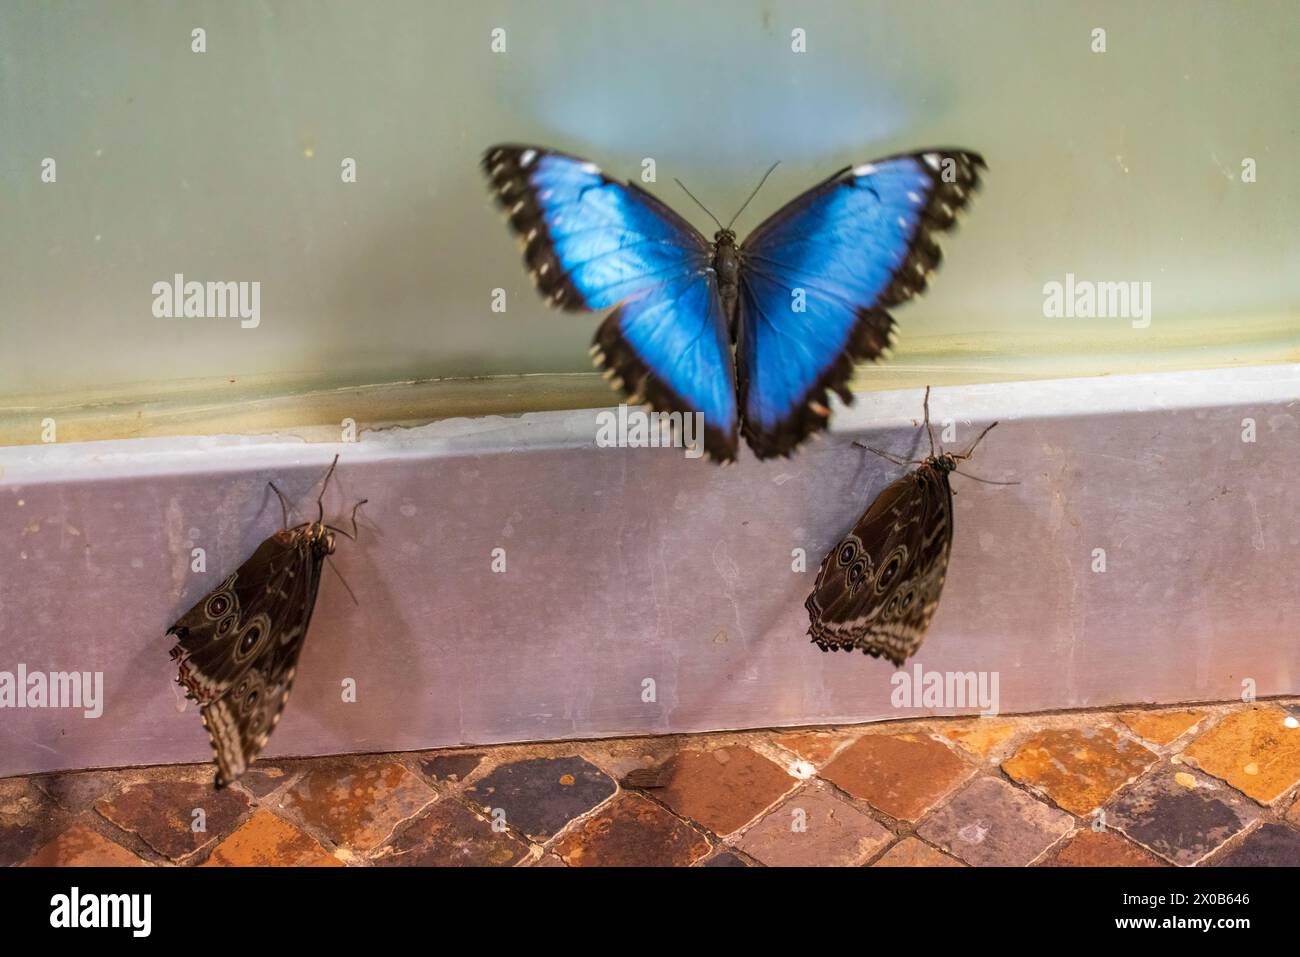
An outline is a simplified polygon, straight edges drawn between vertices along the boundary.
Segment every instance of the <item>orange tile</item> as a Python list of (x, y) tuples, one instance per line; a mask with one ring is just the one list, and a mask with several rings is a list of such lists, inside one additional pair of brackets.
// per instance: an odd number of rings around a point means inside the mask
[(773, 742), (786, 749), (795, 753), (818, 768), (822, 767), (842, 745), (853, 737), (852, 733), (841, 733), (819, 730), (812, 730), (785, 733), (774, 736)]
[(330, 854), (312, 837), (265, 809), (256, 811), (253, 817), (216, 847), (204, 866), (342, 866), (341, 862)]
[(1156, 753), (1129, 739), (1122, 738), (1109, 727), (1050, 729), (1038, 732), (1023, 743), (1012, 757), (1002, 763), (1001, 767), (1012, 779), (1037, 789), (1067, 811), (1082, 816), (1103, 805), (1117, 790), (1137, 777), (1157, 759)]
[(1268, 706), (1230, 713), (1216, 726), (1203, 733), (1183, 753), (1183, 757), (1263, 804), (1273, 804), (1300, 781), (1300, 728), (1286, 727), (1287, 712), (1277, 707)]
[(962, 867), (967, 866), (958, 860), (913, 837), (908, 837), (898, 843), (872, 865), (874, 867)]
[(1176, 711), (1144, 711), (1121, 713), (1117, 715), (1118, 719), (1137, 735), (1158, 745), (1169, 744), (1195, 726), (1204, 716), (1203, 712), (1191, 710), (1180, 710)]
[(147, 865), (137, 855), (104, 837), (84, 824), (76, 823), (60, 834), (26, 861), (25, 866), (96, 867), (126, 867)]
[(1074, 835), (1045, 862), (1045, 866), (1076, 867), (1149, 867), (1166, 866), (1164, 862), (1130, 842), (1116, 832), (1108, 830), (1097, 832), (1087, 828)]
[(982, 720), (969, 727), (951, 729), (945, 732), (945, 736), (973, 754), (986, 759), (1014, 736), (1020, 726), (1016, 724)]
[(961, 759), (948, 747), (927, 735), (911, 734), (894, 735), (868, 734), (841, 752), (822, 773), (822, 777), (894, 818), (916, 821), (942, 798), (977, 770)]
[(655, 796), (679, 815), (696, 821), (719, 835), (729, 834), (748, 823), (799, 783), (779, 766), (747, 747), (729, 746), (708, 750), (686, 749), (674, 756), (665, 766), (667, 786), (655, 790)]

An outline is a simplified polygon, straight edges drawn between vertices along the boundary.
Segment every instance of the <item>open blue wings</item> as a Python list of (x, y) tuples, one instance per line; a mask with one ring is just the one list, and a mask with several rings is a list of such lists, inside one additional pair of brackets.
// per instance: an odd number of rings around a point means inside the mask
[[(810, 434), (827, 426), (829, 391), (851, 402), (847, 386), (855, 360), (878, 359), (889, 344), (894, 323), (886, 309), (922, 291), (941, 257), (933, 235), (951, 227), (977, 186), (981, 157), (961, 150), (935, 150), (891, 157), (841, 171), (795, 199), (761, 224), (738, 249), (740, 269), (736, 296), (722, 295), (714, 259), (717, 248), (673, 211), (633, 183), (619, 184), (582, 159), (537, 147), (508, 145), (489, 148), (482, 162), (498, 200), (524, 244), (524, 256), (534, 282), (550, 303), (572, 311), (616, 308), (598, 329), (592, 351), (599, 367), (633, 398), (665, 411), (702, 413), (707, 453), (720, 461), (734, 458), (740, 432), (759, 458), (788, 454)], [(727, 316), (724, 300), (740, 312)], [(739, 335), (733, 357), (731, 334)]]
[(921, 291), (942, 257), (932, 234), (949, 229), (977, 186), (981, 157), (955, 149), (894, 156), (840, 171), (787, 204), (758, 227), (741, 245), (741, 325), (738, 354), (744, 436), (759, 457), (786, 455), (813, 431), (826, 428), (829, 390), (851, 403), (847, 386), (855, 360), (876, 360), (890, 343), (893, 321), (885, 308), (905, 301)]
[(662, 411), (703, 414), (705, 451), (718, 460), (733, 459), (737, 447), (738, 417), (734, 362), (717, 286), (711, 271), (712, 248), (702, 235), (662, 203), (633, 184), (619, 184), (582, 159), (535, 147), (505, 145), (488, 149), (482, 164), (513, 228), (523, 240), (525, 260), (535, 284), (550, 303), (569, 310), (598, 310), (618, 306), (599, 328), (592, 351), (597, 362), (630, 397)]

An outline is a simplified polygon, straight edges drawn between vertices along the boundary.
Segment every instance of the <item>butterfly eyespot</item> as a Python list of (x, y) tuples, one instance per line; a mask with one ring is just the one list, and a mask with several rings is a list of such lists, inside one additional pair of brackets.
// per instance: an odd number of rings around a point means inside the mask
[(842, 544), (838, 553), (838, 561), (841, 566), (847, 567), (852, 563), (857, 554), (857, 546), (856, 542), (850, 540)]
[(875, 586), (877, 593), (883, 593), (894, 582), (901, 569), (906, 557), (906, 550), (903, 546), (899, 546), (882, 565)]
[(900, 609), (904, 612), (908, 611), (911, 607), (915, 599), (915, 592), (910, 590), (900, 599)]
[(865, 562), (860, 559), (850, 566), (847, 575), (847, 579), (850, 586), (854, 589), (861, 583), (865, 576), (867, 567)]
[(232, 615), (228, 615), (219, 621), (215, 630), (218, 637), (224, 637), (232, 628), (236, 621), (236, 616)]
[(213, 620), (222, 618), (232, 606), (232, 602), (229, 595), (223, 593), (212, 596), (207, 602), (205, 606), (205, 613), (207, 617)]
[(237, 698), (242, 698), (245, 694), (248, 687), (248, 682), (245, 678), (239, 685), (236, 690), (235, 694)]
[(264, 639), (270, 628), (269, 618), (263, 613), (258, 615), (244, 627), (239, 636), (234, 653), (235, 661), (242, 661), (252, 656), (262, 644)]

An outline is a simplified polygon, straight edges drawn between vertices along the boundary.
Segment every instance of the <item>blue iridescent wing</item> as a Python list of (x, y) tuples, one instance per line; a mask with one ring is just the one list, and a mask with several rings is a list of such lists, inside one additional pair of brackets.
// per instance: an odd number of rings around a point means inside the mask
[(738, 357), (744, 436), (759, 458), (788, 454), (810, 434), (827, 426), (829, 389), (848, 404), (853, 400), (847, 386), (855, 360), (876, 360), (890, 344), (894, 321), (886, 310), (921, 292), (942, 257), (933, 235), (949, 229), (977, 187), (983, 160), (978, 154), (957, 150), (932, 150), (886, 158), (840, 171), (792, 201), (761, 224), (741, 245), (740, 337)]
[(706, 452), (721, 461), (735, 458), (738, 424), (734, 361), (716, 285), (711, 272), (711, 247), (702, 235), (668, 207), (632, 183), (617, 183), (583, 159), (532, 146), (502, 145), (487, 149), (482, 164), (498, 201), (523, 244), (525, 263), (541, 294), (552, 304), (569, 311), (617, 308), (599, 327), (591, 353), (597, 363), (633, 403), (646, 402), (659, 411), (703, 414)]

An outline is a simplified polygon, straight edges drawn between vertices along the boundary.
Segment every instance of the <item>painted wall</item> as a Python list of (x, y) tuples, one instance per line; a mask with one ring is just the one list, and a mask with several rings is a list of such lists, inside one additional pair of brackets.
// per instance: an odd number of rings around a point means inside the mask
[[(596, 449), (593, 410), (452, 421), (364, 435), (358, 444), (335, 446), (251, 438), (160, 439), (0, 448), (0, 670), (103, 672), (103, 713), (92, 719), (76, 708), (0, 710), (0, 776), (44, 769), (207, 760), (211, 754), (198, 716), (177, 688), (165, 628), (243, 561), (282, 521), (268, 478), (309, 511), (332, 453), (343, 454), (325, 514), (343, 517), (364, 496), (360, 541), (340, 540), (335, 562), (360, 603), (327, 570), (287, 711), (266, 752), (271, 755), (414, 749), (459, 744), (847, 722), (976, 708), (897, 707), (894, 667), (862, 655), (823, 654), (808, 642), (804, 603), (822, 557), (899, 469), (849, 444), (856, 437), (901, 454), (919, 451), (919, 391), (874, 394), (838, 417), (839, 432), (789, 460), (717, 469), (672, 449)], [(1300, 692), (1300, 643), (1296, 640), (1300, 489), (1293, 477), (1300, 446), (1300, 365), (1272, 368), (940, 389), (931, 400), (935, 422), (953, 421), (955, 447), (964, 447), (987, 421), (1000, 420), (967, 467), (974, 476), (1022, 483), (997, 487), (955, 477), (955, 539), (945, 591), (925, 643), (903, 672), (984, 672), (1002, 713), (1153, 702), (1238, 699), (1248, 687), (1261, 697)], [(205, 548), (206, 571), (193, 572), (192, 548)], [(504, 549), (505, 571), (492, 571), (493, 549)], [(344, 680), (356, 681), (356, 702), (343, 700)], [(1243, 442), (1243, 419), (1255, 421), (1254, 442)]]
[[(0, 395), (132, 394), (200, 378), (265, 390), (290, 382), (321, 386), (443, 376), (585, 370), (594, 321), (550, 313), (534, 295), (475, 169), (480, 150), (498, 139), (538, 141), (589, 155), (615, 175), (636, 176), (645, 157), (657, 160), (656, 191), (700, 226), (708, 223), (671, 181), (678, 176), (722, 216), (735, 209), (773, 159), (783, 163), (738, 226), (743, 232), (791, 195), (838, 167), (902, 148), (957, 144), (984, 151), (989, 178), (929, 297), (898, 312), (903, 335), (894, 365), (963, 381), (1161, 367), (1272, 361), (1300, 356), (1300, 242), (1295, 161), (1300, 149), (1300, 7), (1293, 0), (1044, 3), (1022, 0), (899, 2), (446, 2), (4, 2), (0, 19)], [(1045, 320), (1042, 285), (1070, 273), (1093, 280), (1152, 282), (1153, 324), (1142, 331), (1121, 320)], [(261, 281), (261, 324), (153, 318), (151, 285), (179, 273), (194, 280)], [(508, 312), (488, 311), (493, 287), (508, 290)], [(206, 54), (191, 53), (192, 28), (206, 29)], [(1242, 158), (1257, 161), (1257, 183), (1241, 182)], [(356, 184), (340, 182), (345, 157), (359, 164)], [(1106, 29), (1106, 53), (1091, 52), (1091, 30)], [(491, 30), (505, 29), (506, 53), (491, 52)], [(806, 30), (807, 53), (791, 52), (794, 29)], [(44, 158), (56, 160), (57, 182), (41, 182)]]

